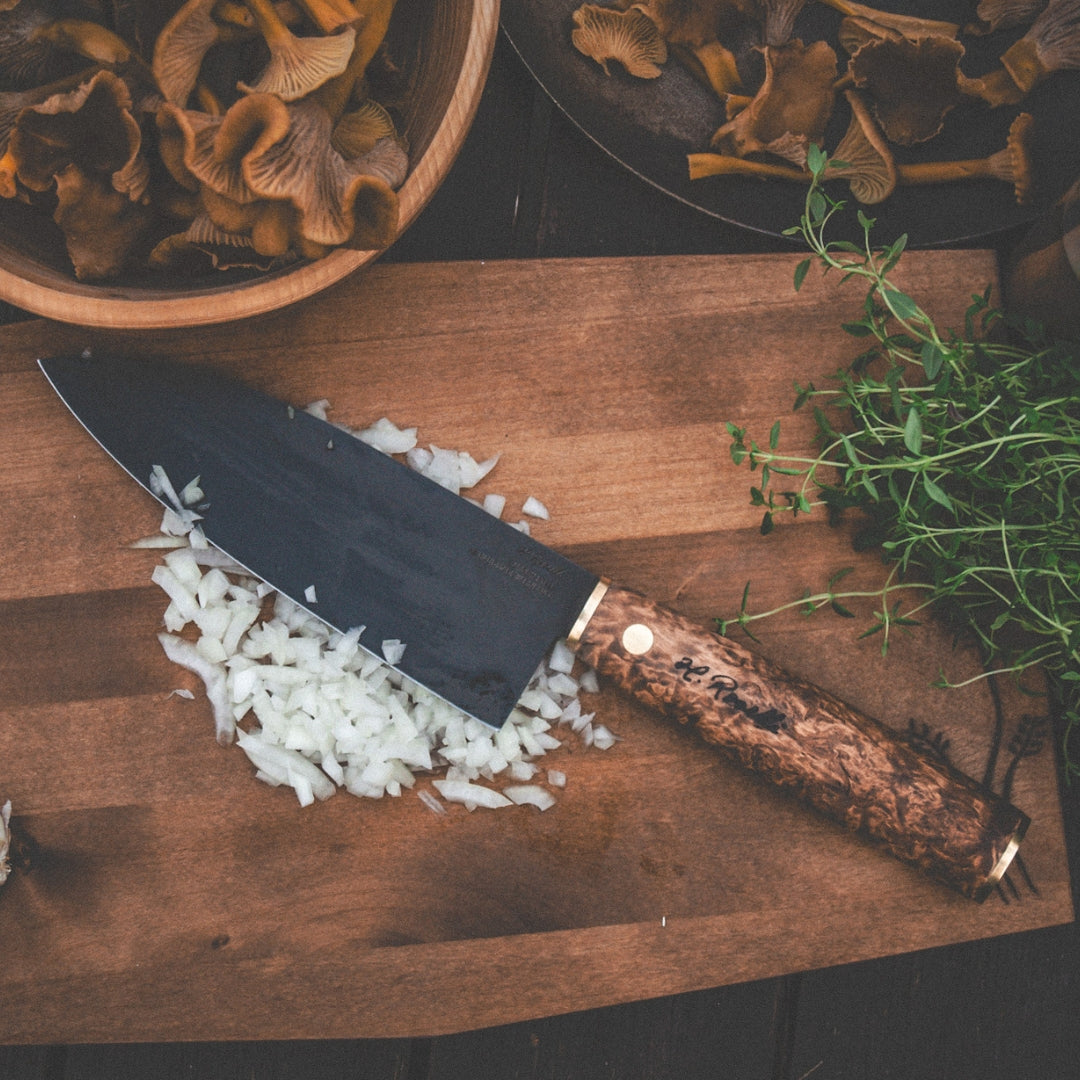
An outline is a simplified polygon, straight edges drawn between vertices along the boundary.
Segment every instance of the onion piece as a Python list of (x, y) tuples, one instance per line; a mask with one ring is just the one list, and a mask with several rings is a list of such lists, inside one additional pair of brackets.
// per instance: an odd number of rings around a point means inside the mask
[(548, 661), (548, 666), (555, 672), (568, 675), (573, 671), (575, 660), (575, 654), (565, 640), (560, 639), (555, 643)]
[(550, 520), (550, 514), (546, 506), (533, 496), (529, 496), (525, 501), (522, 508), (522, 512), (528, 516), (544, 520)]
[(164, 533), (159, 533), (154, 535), (141, 538), (129, 543), (128, 547), (134, 549), (166, 549), (184, 546), (188, 543), (183, 536), (171, 535)]
[(478, 807), (494, 809), (512, 805), (511, 799), (496, 790), (466, 781), (445, 779), (433, 781), (433, 785), (447, 801), (461, 803), (470, 809)]
[(555, 796), (539, 785), (512, 785), (503, 789), (503, 794), (517, 805), (533, 805), (543, 812), (556, 804)]
[(416, 427), (404, 429), (400, 428), (384, 416), (368, 427), (354, 432), (355, 436), (364, 442), (389, 455), (406, 453), (417, 446), (417, 431)]
[(166, 472), (162, 466), (153, 464), (149, 481), (150, 490), (157, 497), (166, 501), (177, 511), (181, 511), (185, 508)]
[(447, 815), (447, 810), (431, 792), (423, 789), (417, 791), (417, 796), (421, 802), (436, 814), (442, 816)]
[(316, 798), (323, 800), (334, 794), (336, 788), (330, 778), (303, 755), (295, 751), (269, 742), (257, 735), (238, 730), (236, 738), (237, 743), (256, 767), (279, 783), (293, 787), (302, 805), (309, 805)]
[(599, 749), (610, 749), (618, 740), (616, 736), (604, 725), (593, 725), (592, 745)]
[(399, 664), (405, 654), (406, 646), (399, 639), (384, 639), (381, 644), (382, 655), (386, 662), (392, 666)]
[(204, 497), (204, 493), (200, 487), (201, 477), (197, 476), (186, 484), (184, 488), (179, 492), (179, 501), (185, 507), (192, 507), (197, 505)]
[(191, 671), (203, 680), (213, 712), (217, 741), (223, 745), (232, 742), (236, 729), (235, 721), (229, 704), (224, 671), (218, 666), (206, 660), (189, 641), (163, 632), (158, 638), (168, 658), (173, 662)]

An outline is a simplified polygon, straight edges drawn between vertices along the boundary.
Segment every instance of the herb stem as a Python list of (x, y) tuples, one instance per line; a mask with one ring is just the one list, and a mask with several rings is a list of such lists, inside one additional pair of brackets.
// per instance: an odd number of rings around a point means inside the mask
[[(761, 472), (760, 486), (751, 488), (752, 504), (766, 508), (761, 532), (770, 532), (776, 513), (802, 514), (824, 506), (832, 519), (850, 510), (861, 514), (860, 547), (878, 546), (891, 568), (882, 589), (841, 592), (832, 587), (754, 615), (747, 610), (745, 594), (739, 617), (722, 624), (745, 625), (797, 606), (810, 613), (828, 606), (846, 616), (845, 599), (878, 597), (882, 606), (867, 634), (881, 632), (884, 648), (893, 625), (908, 626), (924, 608), (945, 609), (966, 628), (995, 674), (1019, 673), (1041, 665), (1063, 722), (1066, 775), (1080, 777), (1080, 754), (1070, 744), (1080, 726), (1080, 537), (1076, 509), (1080, 504), (1080, 350), (1075, 342), (1054, 342), (990, 306), (989, 291), (973, 296), (962, 334), (942, 330), (890, 277), (907, 244), (904, 236), (885, 246), (871, 242), (874, 221), (858, 210), (864, 240), (861, 246), (827, 239), (828, 223), (844, 207), (821, 188), (828, 159), (813, 145), (806, 156), (811, 179), (800, 224), (787, 232), (802, 236), (811, 251), (795, 271), (797, 289), (816, 258), (824, 269), (868, 286), (860, 318), (844, 326), (865, 350), (825, 388), (797, 386), (796, 408), (811, 406), (819, 433), (815, 455), (779, 451), (779, 424), (773, 425), (767, 450), (748, 440), (745, 431), (729, 424), (732, 459)], [(917, 608), (899, 613), (900, 590), (924, 590)]]

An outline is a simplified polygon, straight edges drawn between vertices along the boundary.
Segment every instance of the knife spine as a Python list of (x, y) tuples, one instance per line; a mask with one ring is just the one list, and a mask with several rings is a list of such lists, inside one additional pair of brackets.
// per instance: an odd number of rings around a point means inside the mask
[(599, 597), (578, 641), (577, 652), (583, 662), (654, 710), (692, 728), (706, 742), (844, 826), (868, 836), (899, 859), (916, 866), (975, 900), (984, 900), (1006, 873), (1029, 823), (1023, 813), (941, 759), (925, 756), (894, 730), (856, 710), (825, 691), (792, 676), (729, 639), (713, 633), (631, 591), (609, 585)]

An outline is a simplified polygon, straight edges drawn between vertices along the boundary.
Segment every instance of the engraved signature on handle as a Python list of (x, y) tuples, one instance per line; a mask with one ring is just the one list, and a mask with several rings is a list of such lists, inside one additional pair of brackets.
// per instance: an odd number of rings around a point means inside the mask
[(776, 708), (763, 709), (748, 702), (738, 694), (739, 683), (732, 677), (719, 673), (711, 673), (709, 665), (697, 664), (692, 657), (685, 656), (675, 662), (673, 667), (684, 682), (698, 685), (704, 682), (706, 690), (718, 701), (734, 709), (752, 721), (755, 726), (774, 734), (786, 729), (788, 725), (788, 716)]

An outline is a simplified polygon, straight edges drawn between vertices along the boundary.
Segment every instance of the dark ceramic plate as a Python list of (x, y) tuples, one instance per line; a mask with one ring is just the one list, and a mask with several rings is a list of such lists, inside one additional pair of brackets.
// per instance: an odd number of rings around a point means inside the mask
[[(510, 0), (502, 5), (501, 19), (504, 31), (534, 77), (572, 121), (602, 149), (646, 181), (705, 213), (765, 234), (778, 235), (799, 221), (804, 190), (784, 182), (732, 177), (689, 181), (685, 155), (708, 149), (709, 137), (723, 121), (722, 103), (672, 59), (657, 80), (635, 80), (614, 63), (608, 77), (596, 63), (578, 53), (571, 42), (572, 14), (583, 0)], [(1060, 72), (1040, 87), (1021, 106), (990, 109), (977, 102), (960, 105), (948, 115), (942, 132), (922, 146), (895, 150), (898, 161), (978, 159), (1003, 148), (1011, 121), (1021, 109), (1035, 116), (1033, 153), (1038, 177), (1035, 197), (1028, 206), (1017, 206), (1010, 185), (994, 180), (900, 188), (886, 202), (869, 210), (877, 222), (874, 237), (884, 243), (906, 231), (913, 247), (980, 240), (1033, 220), (1080, 175), (1080, 72)], [(970, 78), (987, 72), (1021, 32), (1011, 31), (980, 38), (962, 34), (966, 51), (961, 67)], [(829, 39), (843, 66), (846, 56), (836, 42), (839, 14), (809, 0), (795, 28), (802, 40)], [(888, 10), (965, 24), (975, 5), (965, 0), (892, 0)], [(826, 138), (826, 147), (834, 147), (848, 124), (844, 110), (838, 109)], [(859, 231), (850, 212), (833, 232), (833, 239)], [(853, 203), (846, 184), (837, 184), (832, 194)]]

